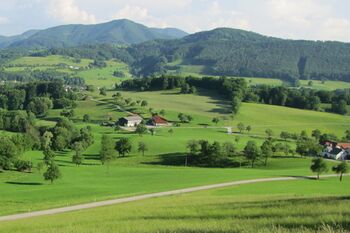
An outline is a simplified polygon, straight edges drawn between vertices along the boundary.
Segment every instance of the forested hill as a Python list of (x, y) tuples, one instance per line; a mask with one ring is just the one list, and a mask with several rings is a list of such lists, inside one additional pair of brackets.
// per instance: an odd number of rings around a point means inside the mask
[(0, 36), (0, 48), (5, 48), (9, 46), (13, 43), (19, 41), (24, 40), (28, 38), (38, 32), (38, 30), (32, 30), (28, 31), (23, 33), (23, 34), (12, 36)]
[(145, 75), (155, 72), (163, 72), (166, 64), (173, 63), (174, 67), (167, 67), (174, 70), (181, 67), (181, 65), (204, 65), (204, 74), (219, 75), (246, 76), (251, 77), (270, 77), (293, 80), (299, 78), (304, 79), (308, 78), (338, 80), (350, 81), (350, 43), (294, 40), (287, 40), (269, 37), (255, 33), (241, 30), (225, 28), (220, 28), (211, 31), (196, 33), (180, 39), (168, 41), (163, 40), (151, 41), (134, 46), (129, 49), (130, 54), (137, 60), (135, 64), (135, 71)]
[[(90, 44), (122, 44), (126, 45), (145, 42), (146, 41), (156, 39), (171, 39), (180, 38), (187, 35), (187, 33), (178, 29), (172, 28), (161, 29), (155, 28), (150, 28), (140, 24), (127, 20), (116, 20), (110, 22), (93, 25), (63, 25), (39, 31), (27, 38), (20, 40), (16, 40), (9, 44), (7, 42), (6, 46), (2, 45), (2, 47), (43, 47), (47, 48), (60, 47), (66, 47)], [(0, 47), (2, 40), (0, 37)]]

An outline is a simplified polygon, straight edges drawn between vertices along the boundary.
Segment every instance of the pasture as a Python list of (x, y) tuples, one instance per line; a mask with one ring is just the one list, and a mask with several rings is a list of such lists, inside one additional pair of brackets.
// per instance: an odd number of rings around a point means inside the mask
[(89, 232), (93, 233), (102, 232), (211, 232), (327, 232), (348, 232), (350, 225), (349, 217), (350, 211), (349, 191), (345, 188), (350, 185), (349, 178), (340, 183), (336, 178), (332, 178), (319, 181), (303, 180), (250, 184), (226, 188), (152, 199), (99, 208), (49, 216), (39, 217), (11, 222), (5, 222), (0, 225), (0, 231), (7, 232), (41, 232), (54, 233), (63, 231), (69, 233)]

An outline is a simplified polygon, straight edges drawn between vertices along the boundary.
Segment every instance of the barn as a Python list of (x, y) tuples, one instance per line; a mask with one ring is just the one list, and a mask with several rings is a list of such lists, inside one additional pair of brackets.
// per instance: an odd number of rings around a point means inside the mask
[(143, 119), (141, 116), (137, 115), (131, 115), (133, 116), (124, 117), (119, 119), (118, 121), (118, 125), (128, 127), (134, 127), (142, 123)]

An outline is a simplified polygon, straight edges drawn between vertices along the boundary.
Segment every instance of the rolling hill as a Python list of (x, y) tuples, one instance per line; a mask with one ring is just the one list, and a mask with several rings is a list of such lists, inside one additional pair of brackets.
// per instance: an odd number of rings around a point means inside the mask
[(186, 66), (199, 66), (202, 74), (215, 75), (240, 76), (253, 77), (273, 77), (291, 81), (298, 78), (303, 79), (324, 79), (350, 81), (350, 43), (294, 40), (287, 40), (265, 36), (255, 33), (236, 29), (224, 28), (220, 28), (211, 31), (201, 32), (184, 37), (180, 39), (167, 41), (163, 40), (149, 41), (129, 48), (129, 51), (133, 57), (139, 59), (136, 63), (136, 68), (140, 74), (147, 75), (156, 72), (167, 70), (171, 70), (181, 72), (181, 69)]
[(13, 43), (19, 41), (24, 40), (28, 38), (38, 32), (38, 30), (30, 30), (28, 31), (23, 33), (19, 35), (11, 36), (0, 36), (0, 48), (5, 48), (7, 47)]
[(172, 28), (161, 29), (155, 28), (150, 28), (140, 24), (135, 23), (129, 20), (115, 20), (110, 22), (93, 25), (82, 25), (78, 24), (72, 25), (63, 25), (39, 31), (29, 36), (23, 38), (19, 36), (15, 39), (6, 40), (6, 38), (0, 38), (0, 47), (43, 47), (47, 48), (58, 47), (67, 47), (88, 44), (133, 44), (155, 39), (169, 39), (180, 38), (188, 34), (178, 29)]

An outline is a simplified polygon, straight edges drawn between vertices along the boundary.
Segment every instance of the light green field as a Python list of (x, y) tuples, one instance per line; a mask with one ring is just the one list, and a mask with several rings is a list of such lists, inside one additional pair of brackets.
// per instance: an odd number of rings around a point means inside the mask
[[(95, 86), (101, 88), (101, 87), (112, 88), (115, 84), (120, 82), (126, 79), (131, 77), (131, 74), (129, 72), (128, 67), (129, 66), (124, 63), (123, 63), (116, 61), (108, 61), (107, 63), (107, 67), (103, 68), (96, 68), (80, 72), (79, 72), (78, 76), (84, 78), (86, 83), (86, 84)], [(115, 71), (118, 70), (124, 72), (126, 76), (126, 78), (120, 78), (113, 76), (114, 71)]]
[(140, 99), (144, 99), (148, 101), (149, 105), (157, 111), (163, 109), (167, 112), (166, 116), (169, 120), (178, 121), (177, 116), (179, 112), (190, 114), (194, 117), (194, 121), (188, 126), (198, 126), (209, 123), (213, 126), (216, 126), (210, 122), (213, 117), (221, 117), (221, 122), (217, 125), (226, 126), (231, 126), (235, 127), (240, 122), (252, 126), (251, 134), (263, 134), (266, 129), (271, 128), (277, 135), (282, 131), (298, 133), (305, 129), (308, 133), (317, 128), (324, 132), (334, 133), (342, 137), (346, 129), (350, 129), (349, 117), (336, 114), (298, 109), (278, 106), (249, 103), (243, 103), (237, 116), (232, 120), (229, 110), (229, 103), (213, 93), (207, 92), (200, 93), (199, 95), (179, 95), (177, 91), (159, 91), (157, 92), (121, 92), (124, 97), (129, 97), (135, 100)]
[[(44, 182), (40, 173), (22, 174), (14, 172), (6, 172), (0, 176), (0, 188), (1, 192), (0, 201), (2, 207), (0, 210), (0, 215), (37, 210), (80, 203), (113, 198), (182, 188), (221, 182), (262, 177), (269, 177), (293, 175), (310, 174), (308, 167), (310, 162), (309, 159), (272, 159), (268, 168), (248, 169), (250, 168), (222, 169), (194, 168), (176, 167), (166, 167), (148, 164), (137, 166), (133, 165), (132, 158), (127, 165), (125, 159), (119, 159), (112, 165), (108, 167), (99, 165), (99, 161), (95, 160), (97, 151), (100, 143), (96, 143), (85, 153), (86, 159), (85, 165), (78, 167), (72, 164), (70, 155), (66, 153), (58, 155), (56, 159), (64, 176), (53, 185)], [(25, 157), (30, 158), (35, 162), (43, 156), (38, 152), (32, 152)], [(282, 163), (289, 163), (295, 166), (286, 168)]]
[(1, 223), (0, 232), (44, 232), (49, 233), (64, 232), (68, 233), (89, 232), (174, 232), (274, 232), (348, 232), (350, 228), (350, 221), (349, 217), (350, 211), (349, 191), (346, 187), (350, 185), (350, 179), (345, 179), (342, 184), (335, 178), (319, 181), (305, 180), (251, 184), (174, 196), (158, 198), (93, 209), (16, 221)]
[(8, 63), (10, 65), (16, 66), (20, 65), (37, 66), (49, 67), (54, 66), (61, 64), (65, 64), (69, 66), (82, 67), (87, 67), (92, 61), (88, 59), (81, 59), (81, 63), (75, 63), (72, 58), (56, 55), (50, 55), (52, 56), (42, 57), (22, 57)]
[(282, 131), (293, 132), (297, 133), (305, 130), (309, 133), (314, 129), (320, 129), (322, 132), (333, 133), (340, 137), (344, 135), (345, 130), (350, 128), (350, 121), (349, 117), (330, 113), (312, 111), (278, 106), (247, 103), (243, 103), (241, 108), (235, 120), (252, 126), (254, 132), (263, 132), (267, 127), (279, 134)]
[[(102, 104), (92, 100), (93, 99), (88, 99), (84, 101), (77, 101), (77, 106), (74, 110), (75, 115), (72, 120), (82, 120), (84, 115), (87, 114), (90, 116), (92, 121), (98, 123), (102, 121), (107, 121), (111, 118), (115, 121), (121, 117), (128, 115), (124, 113), (117, 110), (115, 106), (111, 104)], [(55, 110), (50, 110), (48, 119), (52, 118), (53, 117), (59, 117), (62, 110), (58, 109), (53, 109)]]
[(307, 85), (309, 81), (305, 80), (301, 80), (301, 86), (303, 87), (307, 87), (315, 89), (326, 90), (330, 91), (338, 89), (349, 89), (350, 87), (350, 82), (334, 81), (326, 81), (323, 85), (322, 81), (314, 80), (312, 80), (313, 84), (311, 87)]
[[(224, 142), (229, 141), (233, 142), (237, 135), (228, 135), (225, 128), (213, 127), (205, 128), (202, 124), (211, 124), (211, 118), (215, 116), (224, 116), (229, 115), (221, 110), (226, 108), (226, 102), (215, 96), (209, 97), (203, 93), (199, 95), (178, 95), (172, 91), (163, 91), (159, 92), (122, 92), (123, 97), (131, 97), (135, 100), (140, 99), (147, 99), (150, 107), (158, 110), (164, 108), (167, 112), (166, 117), (175, 120), (179, 109), (184, 113), (193, 115), (195, 119), (192, 124), (174, 128), (174, 134), (169, 134), (167, 128), (157, 129), (155, 136), (147, 135), (141, 137), (129, 132), (115, 132), (113, 128), (103, 127), (96, 124), (91, 124), (95, 137), (95, 142), (85, 153), (85, 165), (77, 167), (71, 163), (71, 152), (61, 153), (57, 158), (64, 177), (52, 186), (43, 181), (42, 175), (37, 172), (28, 174), (13, 172), (5, 172), (0, 175), (0, 203), (5, 208), (0, 209), (1, 215), (32, 210), (41, 209), (132, 195), (227, 181), (264, 177), (286, 176), (293, 175), (309, 175), (310, 159), (299, 159), (295, 158), (273, 159), (267, 168), (260, 166), (254, 169), (244, 168), (222, 169), (196, 168), (187, 168), (183, 167), (187, 141), (194, 139)], [(235, 126), (239, 122), (250, 123), (254, 129), (251, 134), (240, 135), (240, 139), (237, 148), (241, 151), (248, 140), (256, 140), (259, 146), (264, 139), (252, 137), (255, 134), (263, 134), (266, 128), (271, 128), (276, 132), (280, 130), (286, 130), (292, 132), (299, 132), (303, 129), (309, 130), (318, 128), (336, 133), (342, 136), (348, 123), (348, 118), (340, 115), (301, 110), (275, 106), (254, 104), (243, 104), (237, 119), (224, 121), (220, 124), (230, 123)], [(121, 137), (129, 137), (133, 145), (133, 149), (129, 157), (117, 159), (110, 167), (101, 166), (98, 157), (100, 146), (100, 138), (103, 133), (108, 133), (116, 140)], [(77, 128), (87, 124), (81, 123), (82, 116), (86, 113), (90, 114), (93, 122), (104, 120), (110, 116), (115, 119), (125, 114), (117, 111), (113, 105), (95, 102), (88, 100), (79, 102), (76, 111)], [(137, 152), (137, 144), (141, 141), (146, 142), (149, 148), (144, 157)], [(42, 157), (41, 152), (27, 152), (26, 157), (37, 163)], [(48, 118), (59, 116), (59, 111), (53, 109)], [(114, 92), (109, 92), (107, 97), (99, 97), (107, 100)], [(179, 166), (167, 166), (171, 164), (176, 164)], [(42, 120), (41, 124), (49, 123)], [(328, 120), (333, 124), (327, 125)]]
[[(122, 81), (126, 79), (131, 77), (127, 64), (114, 60), (107, 61), (107, 67), (103, 68), (89, 68), (89, 64), (93, 62), (92, 60), (88, 59), (81, 59), (81, 63), (75, 63), (73, 58), (55, 55), (44, 57), (22, 57), (8, 63), (7, 65), (12, 67), (6, 67), (4, 71), (11, 72), (16, 72), (28, 70), (39, 70), (43, 71), (48, 70), (53, 70), (58, 71), (64, 73), (73, 74), (76, 76), (81, 77), (85, 80), (87, 85), (93, 85), (97, 87), (103, 87), (112, 88), (114, 84)], [(124, 72), (126, 77), (124, 78), (119, 78), (112, 75), (116, 70)], [(69, 68), (59, 67), (60, 64), (64, 64), (70, 66), (82, 68), (81, 70), (77, 70)]]

